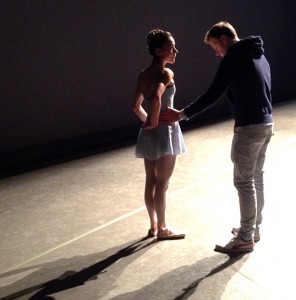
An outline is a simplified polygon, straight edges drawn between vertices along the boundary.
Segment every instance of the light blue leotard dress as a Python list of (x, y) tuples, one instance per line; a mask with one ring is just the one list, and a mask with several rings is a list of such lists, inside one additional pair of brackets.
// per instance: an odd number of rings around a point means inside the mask
[[(149, 130), (140, 129), (136, 146), (135, 156), (139, 158), (145, 158), (152, 161), (166, 155), (175, 155), (183, 153), (186, 151), (185, 145), (182, 133), (178, 122), (168, 123), (162, 123), (161, 121), (155, 129)], [(166, 107), (173, 107), (173, 102), (176, 89), (175, 85), (167, 87), (161, 98), (161, 111), (166, 110)], [(151, 100), (144, 98), (144, 104), (147, 112), (150, 112), (151, 108)]]

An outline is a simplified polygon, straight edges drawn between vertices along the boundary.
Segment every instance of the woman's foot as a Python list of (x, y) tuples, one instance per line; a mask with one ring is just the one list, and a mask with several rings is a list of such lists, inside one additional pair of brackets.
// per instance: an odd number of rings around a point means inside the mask
[(185, 233), (179, 230), (171, 229), (167, 228), (163, 228), (165, 229), (158, 230), (157, 236), (158, 240), (169, 240), (180, 239), (184, 239), (186, 235)]
[(148, 231), (148, 237), (156, 237), (158, 232), (158, 222), (156, 221), (151, 221), (150, 225), (150, 229)]
[(156, 228), (150, 228), (148, 231), (148, 237), (156, 237), (158, 232), (158, 229)]

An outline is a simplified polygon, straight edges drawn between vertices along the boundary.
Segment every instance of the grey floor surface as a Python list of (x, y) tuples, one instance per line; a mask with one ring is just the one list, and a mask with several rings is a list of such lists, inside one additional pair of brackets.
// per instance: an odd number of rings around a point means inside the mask
[(134, 145), (66, 162), (0, 180), (0, 299), (51, 299), (66, 300), (81, 299), (85, 300), (106, 299), (142, 299), (259, 300), (296, 299), (294, 242), (296, 202), (295, 196), (296, 138), (296, 101), (275, 105), (275, 133), (269, 148), (266, 164), (266, 204), (264, 212), (264, 221), (261, 232), (262, 238), (252, 253), (230, 257), (213, 251), (215, 244), (225, 244), (232, 236), (230, 231), (233, 226), (239, 225), (239, 210), (236, 192), (232, 183), (232, 165), (229, 157), (233, 127), (233, 120), (227, 120), (184, 132), (188, 153), (180, 155), (169, 189), (168, 219), (172, 227), (187, 230), (186, 240), (158, 242), (145, 238), (149, 225), (147, 214), (143, 202), (144, 174), (142, 159), (133, 158)]

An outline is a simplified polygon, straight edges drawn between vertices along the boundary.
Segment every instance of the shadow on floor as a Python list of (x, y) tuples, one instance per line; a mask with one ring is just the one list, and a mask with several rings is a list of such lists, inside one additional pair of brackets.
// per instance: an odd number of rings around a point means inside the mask
[[(201, 260), (194, 264), (189, 266), (184, 266), (174, 269), (158, 278), (150, 284), (139, 290), (128, 293), (122, 294), (112, 298), (112, 300), (140, 299), (142, 300), (151, 299), (151, 295), (155, 295), (153, 299), (160, 299), (162, 300), (167, 299), (182, 300), (187, 299), (193, 295), (194, 293), (196, 298), (191, 299), (199, 299), (198, 289), (201, 282), (206, 279), (224, 270), (228, 269), (229, 276), (220, 277), (216, 285), (213, 285), (212, 291), (201, 291), (201, 299), (221, 299), (225, 288), (233, 275), (235, 275), (246, 261), (249, 256), (245, 254), (233, 255), (231, 256), (218, 254)], [(235, 264), (235, 268), (229, 268)], [(205, 295), (208, 294), (209, 298)]]
[[(148, 249), (148, 247), (155, 243), (155, 239), (145, 237), (145, 238), (134, 242), (117, 251), (114, 249), (108, 250), (103, 253), (92, 254), (84, 257), (82, 256), (75, 257), (68, 259), (64, 259), (27, 268), (11, 271), (0, 275), (0, 278), (27, 271), (37, 268), (39, 269), (37, 271), (32, 273), (26, 277), (8, 286), (3, 287), (1, 294), (5, 293), (6, 296), (0, 298), (3, 300), (12, 300), (27, 295), (29, 299), (55, 299), (49, 295), (70, 289), (75, 287), (84, 285), (87, 281), (99, 279), (97, 277), (109, 271), (107, 269), (123, 258), (130, 257), (139, 251), (139, 255), (128, 260), (120, 271), (118, 277), (125, 267), (126, 267), (135, 259), (140, 255), (145, 253), (144, 249)], [(116, 252), (104, 259), (92, 265), (92, 263), (111, 252)], [(15, 291), (21, 287), (19, 286), (31, 286), (21, 290)], [(32, 286), (32, 283), (38, 281), (44, 281)], [(35, 295), (29, 295), (37, 291), (38, 291)], [(80, 270), (78, 271), (73, 270), (74, 268)], [(48, 281), (49, 278), (56, 278)], [(62, 272), (62, 275), (56, 276)], [(108, 284), (106, 282), (105, 289)], [(112, 289), (112, 285), (108, 288)], [(85, 265), (91, 265), (86, 267)]]

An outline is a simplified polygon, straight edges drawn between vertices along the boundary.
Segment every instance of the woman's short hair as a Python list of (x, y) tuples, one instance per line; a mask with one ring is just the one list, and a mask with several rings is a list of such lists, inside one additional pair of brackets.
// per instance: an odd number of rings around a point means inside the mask
[(172, 35), (170, 32), (162, 30), (157, 28), (150, 31), (147, 36), (147, 45), (149, 52), (152, 56), (155, 56), (155, 50), (156, 48), (160, 48), (160, 50), (167, 41), (168, 41), (169, 37), (172, 37)]

